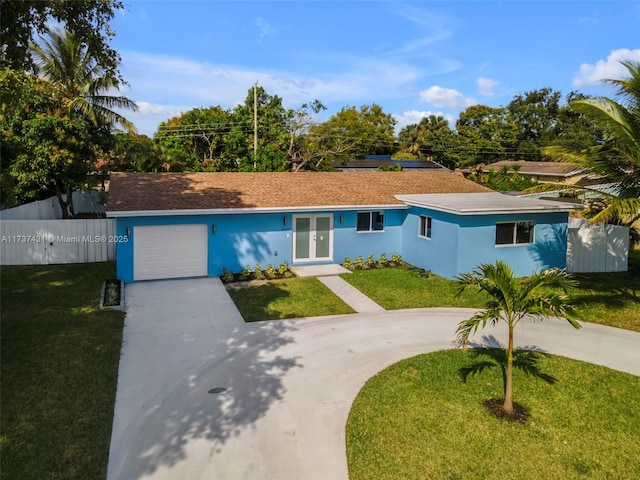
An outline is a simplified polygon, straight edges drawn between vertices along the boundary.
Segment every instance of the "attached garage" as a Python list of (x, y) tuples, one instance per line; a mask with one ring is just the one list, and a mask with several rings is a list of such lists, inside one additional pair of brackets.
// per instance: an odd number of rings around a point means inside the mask
[(137, 226), (133, 230), (134, 272), (134, 281), (145, 280), (207, 276), (208, 245), (207, 224), (188, 224), (186, 225)]

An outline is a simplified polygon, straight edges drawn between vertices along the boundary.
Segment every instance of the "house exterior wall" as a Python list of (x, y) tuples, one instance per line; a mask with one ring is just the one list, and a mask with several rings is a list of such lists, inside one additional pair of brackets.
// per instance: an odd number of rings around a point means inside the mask
[[(333, 257), (320, 263), (341, 263), (346, 256), (352, 259), (373, 255), (377, 258), (384, 253), (389, 257), (397, 252), (409, 263), (448, 278), (469, 271), (479, 264), (502, 259), (510, 264), (518, 276), (530, 275), (536, 269), (552, 267), (564, 268), (566, 264), (568, 213), (560, 213), (492, 215), (463, 216), (416, 207), (385, 210), (384, 230), (377, 232), (356, 232), (358, 211), (380, 211), (367, 209), (330, 212), (309, 211), (303, 214), (330, 214), (333, 218)], [(127, 282), (132, 282), (134, 278), (133, 263), (133, 250), (136, 226), (207, 224), (208, 257), (207, 276), (220, 276), (223, 268), (237, 273), (248, 264), (252, 270), (258, 262), (264, 268), (268, 263), (276, 266), (285, 261), (293, 266), (293, 213), (244, 213), (213, 215), (176, 215), (148, 217), (119, 217), (116, 222), (116, 235), (125, 236), (129, 227), (129, 242), (116, 244), (117, 276)], [(531, 220), (535, 221), (534, 244), (495, 246), (496, 222)], [(430, 240), (418, 235), (420, 214), (432, 217), (432, 232)]]
[[(418, 267), (430, 270), (434, 273), (451, 279), (461, 273), (468, 272), (481, 263), (492, 263), (499, 259), (506, 261), (518, 276), (527, 276), (537, 269), (554, 267), (565, 268), (566, 262), (568, 213), (520, 214), (460, 216), (416, 207), (412, 207), (408, 212), (403, 227), (403, 256), (406, 261)], [(526, 221), (532, 219), (535, 223), (533, 244), (495, 245), (496, 222)], [(430, 240), (418, 236), (419, 215), (427, 215), (432, 217), (432, 236)]]
[[(135, 242), (135, 226), (145, 226), (207, 224), (208, 248), (208, 259), (207, 272), (208, 276), (218, 276), (222, 274), (222, 268), (234, 272), (239, 272), (248, 264), (252, 270), (258, 262), (263, 268), (270, 263), (276, 266), (285, 261), (293, 265), (293, 213), (245, 213), (239, 214), (120, 217), (116, 220), (116, 235), (126, 235), (128, 227), (130, 235), (128, 242), (116, 244), (117, 276), (127, 282), (132, 282), (134, 278), (133, 263), (133, 246)], [(341, 263), (345, 257), (353, 258), (375, 254), (377, 259), (382, 252), (390, 255), (401, 250), (402, 223), (404, 218), (403, 210), (385, 210), (385, 230), (378, 232), (356, 232), (357, 212), (362, 211), (381, 211), (365, 209), (334, 212), (295, 212), (298, 216), (306, 214), (328, 214), (333, 216), (333, 258), (323, 262), (295, 262), (296, 266), (308, 263)]]
[[(415, 266), (429, 270), (439, 275), (450, 278), (456, 275), (457, 265), (459, 229), (458, 220), (456, 216), (442, 212), (429, 210), (415, 207), (411, 207), (407, 213), (403, 226), (402, 255), (405, 261)], [(419, 237), (419, 219), (420, 215), (432, 216), (432, 235), (430, 239)]]

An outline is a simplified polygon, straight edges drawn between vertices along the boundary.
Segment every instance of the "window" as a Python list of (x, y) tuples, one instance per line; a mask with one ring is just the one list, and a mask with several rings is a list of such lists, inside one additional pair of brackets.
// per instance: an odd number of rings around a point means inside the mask
[(359, 212), (357, 215), (357, 232), (378, 231), (382, 231), (384, 228), (384, 212)]
[(426, 238), (431, 238), (432, 221), (432, 217), (428, 216), (420, 215), (419, 220), (419, 236)]
[(524, 221), (520, 222), (496, 223), (496, 245), (525, 244), (529, 244), (533, 243), (535, 222), (531, 221)]

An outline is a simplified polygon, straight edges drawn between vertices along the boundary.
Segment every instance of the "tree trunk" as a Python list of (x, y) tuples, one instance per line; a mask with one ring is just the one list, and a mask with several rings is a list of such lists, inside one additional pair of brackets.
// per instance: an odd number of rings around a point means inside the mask
[(62, 215), (63, 219), (73, 218), (75, 214), (73, 204), (73, 200), (72, 191), (71, 187), (67, 187), (66, 195), (66, 199), (67, 200), (63, 199), (62, 186), (60, 183), (56, 183), (56, 194), (62, 211)]
[(506, 375), (505, 388), (505, 395), (503, 407), (503, 410), (510, 415), (514, 412), (512, 396), (512, 381), (513, 359), (513, 327), (509, 325), (509, 333), (507, 355)]

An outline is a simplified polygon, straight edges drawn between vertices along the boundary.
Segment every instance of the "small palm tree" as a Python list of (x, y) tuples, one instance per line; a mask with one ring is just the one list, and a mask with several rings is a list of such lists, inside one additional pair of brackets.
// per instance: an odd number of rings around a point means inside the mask
[(565, 271), (555, 269), (535, 272), (529, 277), (520, 279), (515, 277), (511, 268), (503, 261), (499, 260), (494, 264), (481, 264), (471, 272), (460, 275), (455, 279), (461, 286), (459, 294), (466, 288), (470, 287), (487, 293), (489, 297), (485, 305), (485, 309), (477, 313), (470, 318), (459, 323), (456, 333), (462, 345), (466, 346), (470, 335), (490, 323), (494, 325), (502, 321), (508, 325), (508, 343), (506, 353), (505, 395), (503, 409), (507, 414), (512, 415), (514, 411), (512, 393), (512, 383), (514, 336), (514, 328), (524, 318), (528, 316), (541, 321), (547, 316), (564, 317), (575, 328), (580, 328), (580, 324), (569, 317), (570, 313), (567, 292), (576, 287), (576, 282)]

